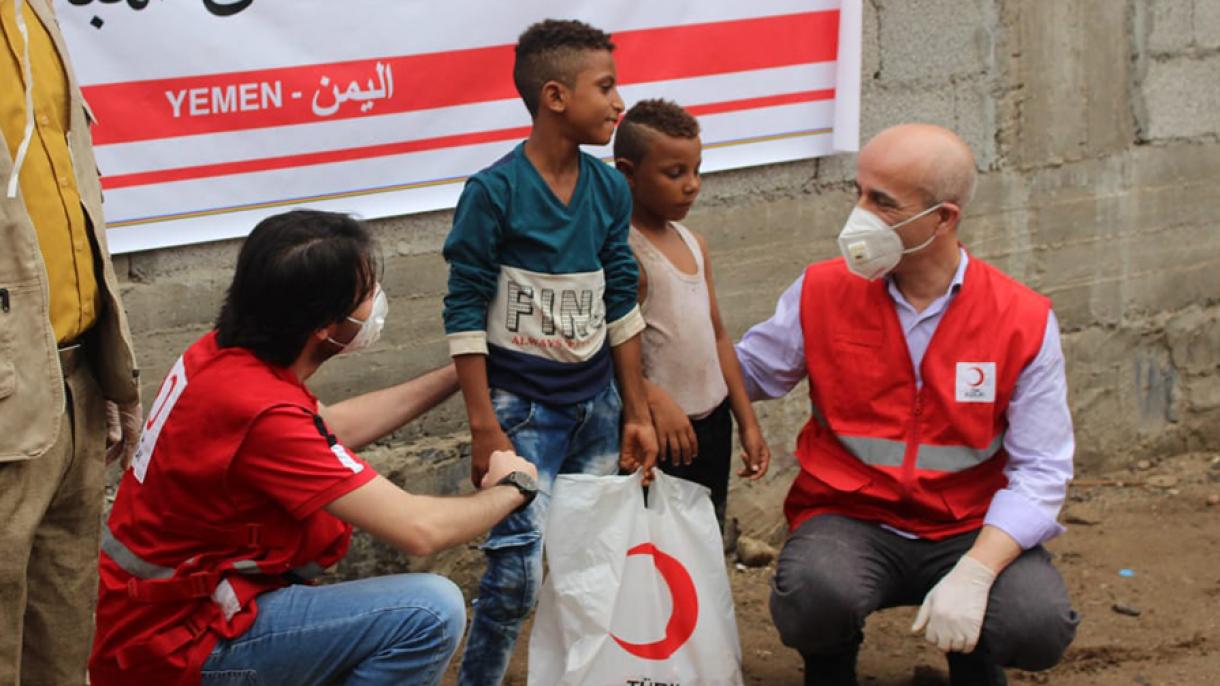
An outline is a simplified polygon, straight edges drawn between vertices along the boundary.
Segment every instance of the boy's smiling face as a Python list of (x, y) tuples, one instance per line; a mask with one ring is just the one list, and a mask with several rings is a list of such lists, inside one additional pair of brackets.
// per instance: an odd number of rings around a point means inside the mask
[(656, 131), (649, 131), (648, 151), (628, 176), (635, 202), (650, 213), (667, 221), (678, 221), (686, 216), (698, 195), (701, 184), (699, 169), (701, 162), (701, 141), (699, 137), (687, 138), (670, 136)]
[(614, 128), (624, 109), (624, 104), (617, 91), (616, 68), (611, 52), (604, 50), (590, 50), (580, 57), (583, 63), (575, 78), (572, 88), (566, 88), (566, 101), (563, 115), (578, 143), (602, 145), (609, 142), (613, 134)]

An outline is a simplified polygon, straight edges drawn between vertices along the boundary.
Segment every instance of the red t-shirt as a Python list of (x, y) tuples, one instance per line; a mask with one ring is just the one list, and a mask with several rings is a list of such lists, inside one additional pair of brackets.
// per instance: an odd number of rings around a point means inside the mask
[(259, 416), (253, 425), (230, 467), (231, 494), (239, 504), (255, 509), (266, 508), (268, 498), (296, 519), (306, 519), (332, 501), (371, 480), (377, 473), (361, 458), (337, 443), (333, 447), (314, 421), (314, 414), (297, 407), (284, 406), (271, 409)]
[[(225, 573), (235, 592), (227, 602), (207, 597), (154, 602), (133, 599), (127, 589), (128, 580), (151, 578), (139, 563), (179, 571), (210, 571), (237, 560), (251, 560), (266, 569), (278, 564), (301, 567), (320, 560), (331, 565), (346, 552), (352, 528), (323, 510), (324, 506), (374, 479), (376, 471), (335, 439), (317, 412), (317, 400), (289, 370), (264, 364), (243, 348), (218, 348), (211, 332), (191, 346), (171, 371), (149, 411), (141, 447), (134, 467), (123, 476), (99, 562), (100, 573), (97, 630), (90, 665), (91, 683), (95, 686), (139, 683), (198, 684), (200, 668), (219, 639), (239, 636), (251, 626), (258, 610), (254, 596), (284, 585), (280, 579)], [(139, 645), (189, 623), (206, 624), (209, 628), (167, 656), (149, 657)], [(221, 542), (198, 531), (241, 527), (253, 523), (262, 525), (275, 545), (262, 547)]]

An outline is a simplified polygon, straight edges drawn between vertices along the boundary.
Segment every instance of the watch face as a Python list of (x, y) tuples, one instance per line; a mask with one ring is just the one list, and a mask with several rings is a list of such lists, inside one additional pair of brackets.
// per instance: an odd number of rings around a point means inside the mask
[(510, 474), (510, 478), (520, 487), (529, 491), (537, 491), (537, 486), (535, 481), (529, 474), (522, 472), (514, 472)]

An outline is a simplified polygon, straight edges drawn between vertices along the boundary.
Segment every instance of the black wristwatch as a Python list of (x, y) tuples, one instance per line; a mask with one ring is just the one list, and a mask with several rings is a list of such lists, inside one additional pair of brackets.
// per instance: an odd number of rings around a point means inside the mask
[(520, 471), (513, 471), (501, 479), (496, 485), (510, 485), (518, 489), (521, 494), (525, 496), (525, 502), (513, 511), (514, 513), (519, 512), (527, 508), (536, 496), (538, 491), (536, 481), (527, 473)]

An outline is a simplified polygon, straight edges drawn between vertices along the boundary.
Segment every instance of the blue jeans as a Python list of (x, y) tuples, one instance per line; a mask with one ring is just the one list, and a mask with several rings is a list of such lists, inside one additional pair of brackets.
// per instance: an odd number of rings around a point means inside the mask
[(519, 454), (537, 465), (539, 494), (526, 510), (511, 515), (494, 527), (482, 547), (488, 566), (481, 580), (459, 678), (461, 686), (493, 686), (500, 683), (507, 668), (523, 621), (533, 608), (541, 586), (543, 547), (542, 535), (555, 478), (559, 473), (612, 474), (617, 472), (621, 431), (621, 399), (613, 382), (590, 400), (568, 406), (557, 406), (529, 400), (500, 389), (492, 389), (492, 403), (499, 422)]
[(401, 574), (323, 586), (291, 586), (258, 596), (259, 614), (249, 631), (235, 639), (219, 643), (201, 669), (202, 686), (320, 686), (328, 684), (362, 685), (438, 685), (448, 663), (460, 641), (465, 621), (464, 596), (450, 580), (432, 574)]

